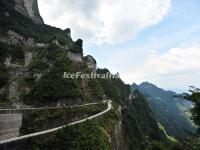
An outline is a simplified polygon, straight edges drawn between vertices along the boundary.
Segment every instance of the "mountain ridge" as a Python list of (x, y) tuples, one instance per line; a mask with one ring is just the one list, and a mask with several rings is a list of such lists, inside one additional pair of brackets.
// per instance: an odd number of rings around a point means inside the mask
[(188, 114), (184, 112), (192, 107), (191, 106), (187, 100), (182, 100), (175, 97), (177, 95), (175, 92), (171, 91), (167, 91), (161, 88), (160, 88), (153, 84), (148, 82), (144, 82), (139, 85), (138, 86), (134, 84), (131, 88), (133, 92), (136, 88), (137, 89), (143, 93), (148, 100), (147, 102), (153, 111), (156, 116), (158, 121), (162, 123), (166, 130), (169, 135), (179, 138), (185, 138), (189, 134), (188, 131), (193, 133), (195, 128), (194, 128), (189, 118)]

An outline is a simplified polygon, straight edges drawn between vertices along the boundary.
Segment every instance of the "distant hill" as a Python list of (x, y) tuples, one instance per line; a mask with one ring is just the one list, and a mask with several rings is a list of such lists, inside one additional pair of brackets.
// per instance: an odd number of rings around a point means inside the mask
[(146, 82), (144, 82), (139, 85), (138, 85), (134, 83), (131, 87), (132, 92), (136, 89), (143, 93), (148, 100), (147, 101), (149, 105), (154, 113), (157, 119), (165, 128), (167, 133), (172, 136), (183, 139), (187, 137), (189, 133), (195, 131), (195, 127), (193, 126), (191, 121), (189, 119), (189, 115), (190, 115), (188, 111), (192, 106), (192, 105), (189, 101), (185, 100), (179, 99), (175, 97), (176, 93), (172, 91), (166, 91), (160, 88), (153, 84)]

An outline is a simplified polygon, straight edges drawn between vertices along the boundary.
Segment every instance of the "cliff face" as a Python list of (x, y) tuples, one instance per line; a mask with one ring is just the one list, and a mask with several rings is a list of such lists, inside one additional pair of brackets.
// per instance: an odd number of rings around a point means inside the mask
[[(126, 105), (127, 106), (122, 109), (122, 124), (124, 131), (124, 136), (125, 141), (124, 146), (124, 150), (127, 149), (131, 150), (134, 149), (142, 150), (145, 149), (150, 149), (148, 146), (149, 146), (156, 141), (160, 143), (160, 145), (169, 143), (164, 133), (160, 130), (154, 115), (152, 111), (148, 105), (147, 101), (143, 95), (137, 90), (135, 90), (132, 95), (133, 95), (133, 99), (127, 101)], [(151, 149), (156, 149), (157, 148), (153, 148)]]
[(38, 3), (37, 0), (15, 0), (16, 6), (15, 4), (15, 9), (22, 14), (28, 17), (34, 21), (35, 23), (42, 24), (44, 23), (42, 17), (40, 15), (38, 7)]

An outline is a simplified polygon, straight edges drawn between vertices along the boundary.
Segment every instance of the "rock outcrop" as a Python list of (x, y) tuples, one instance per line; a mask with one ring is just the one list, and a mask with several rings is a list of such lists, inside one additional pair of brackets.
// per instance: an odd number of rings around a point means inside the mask
[(67, 54), (68, 58), (73, 61), (78, 62), (82, 62), (82, 58), (83, 59), (82, 53), (76, 53), (69, 51)]
[(19, 44), (27, 46), (33, 46), (34, 44), (34, 39), (30, 37), (28, 38), (27, 38), (12, 30), (7, 31), (5, 34), (0, 33), (0, 40), (1, 42), (5, 42), (11, 44)]
[(89, 68), (95, 71), (96, 69), (97, 64), (95, 59), (90, 55), (86, 56), (85, 55), (84, 60), (85, 60), (88, 67)]
[(37, 0), (15, 0), (16, 5), (15, 8), (18, 12), (28, 17), (36, 23), (41, 24), (43, 24), (44, 23), (42, 17), (40, 15), (39, 11), (38, 4)]

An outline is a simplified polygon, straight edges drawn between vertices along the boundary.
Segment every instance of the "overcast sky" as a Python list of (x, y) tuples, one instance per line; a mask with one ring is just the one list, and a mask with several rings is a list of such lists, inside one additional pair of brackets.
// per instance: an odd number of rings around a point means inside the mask
[(107, 68), (114, 73), (119, 72), (122, 79), (127, 83), (132, 84), (133, 82), (140, 83), (144, 81), (149, 81), (163, 88), (179, 91), (188, 89), (188, 86), (192, 85), (200, 87), (200, 8), (199, 10), (200, 0), (112, 0), (38, 0), (41, 14), (46, 24), (62, 28), (62, 29), (71, 28), (72, 34), (72, 38), (75, 40), (79, 38), (83, 39), (84, 43), (84, 54), (90, 54), (95, 57), (98, 63), (98, 67), (103, 68)]

